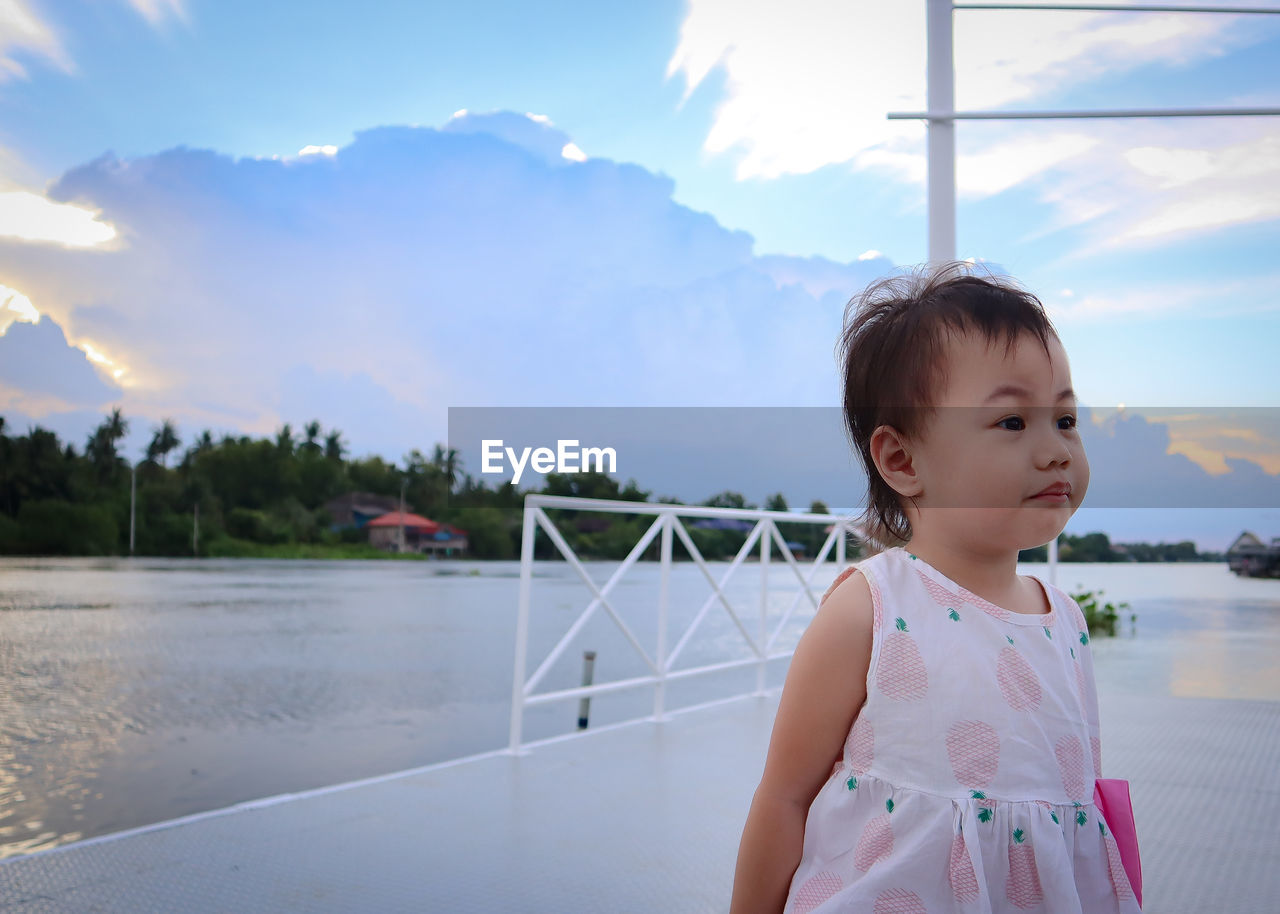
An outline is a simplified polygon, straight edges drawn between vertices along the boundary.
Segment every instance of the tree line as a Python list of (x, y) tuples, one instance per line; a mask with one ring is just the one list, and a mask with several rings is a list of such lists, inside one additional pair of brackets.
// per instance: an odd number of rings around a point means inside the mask
[[(136, 490), (134, 554), (146, 556), (277, 557), (369, 557), (386, 555), (369, 544), (366, 529), (335, 529), (325, 504), (339, 495), (356, 491), (399, 498), (403, 488), (406, 510), (466, 530), (470, 558), (510, 559), (519, 557), (523, 500), (529, 492), (649, 503), (653, 493), (598, 472), (547, 475), (541, 489), (519, 490), (507, 480), (491, 488), (464, 471), (456, 450), (437, 443), (429, 456), (414, 448), (396, 466), (377, 456), (350, 459), (340, 429), (323, 430), (319, 421), (307, 422), (299, 435), (286, 423), (270, 438), (225, 435), (217, 439), (206, 429), (169, 464), (170, 456), (183, 447), (174, 422), (166, 419), (154, 428), (143, 458), (133, 467), (119, 452), (118, 443), (128, 434), (129, 422), (117, 407), (89, 434), (82, 451), (37, 425), (25, 435), (10, 437), (0, 415), (0, 553), (34, 555), (129, 555), (131, 487)], [(576, 554), (585, 558), (622, 559), (652, 524), (653, 516), (556, 510), (547, 512)], [(1223, 561), (1223, 556), (1198, 554), (1193, 543), (1112, 545), (1103, 532), (1060, 539), (1059, 558), (1064, 561)], [(700, 528), (687, 518), (684, 524), (700, 554), (709, 559), (733, 558), (749, 535), (743, 530)], [(827, 537), (821, 525), (779, 522), (779, 533), (802, 554), (814, 556)], [(699, 503), (706, 506), (756, 509), (741, 493), (725, 490)], [(535, 557), (554, 558), (560, 555), (544, 531), (535, 538)], [(779, 492), (765, 499), (763, 510), (788, 511), (787, 501)], [(1047, 547), (1023, 551), (1021, 561), (1047, 561)], [(660, 540), (655, 538), (642, 557), (657, 560)], [(675, 559), (689, 558), (678, 537), (672, 545)], [(829, 514), (824, 502), (812, 501), (808, 513)], [(664, 495), (656, 503), (683, 503)], [(857, 543), (850, 543), (849, 556), (858, 556)]]

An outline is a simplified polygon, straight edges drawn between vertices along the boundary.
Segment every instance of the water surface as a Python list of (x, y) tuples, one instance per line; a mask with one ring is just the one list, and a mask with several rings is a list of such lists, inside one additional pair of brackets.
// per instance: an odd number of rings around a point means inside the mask
[[(508, 740), (518, 597), (518, 563), (0, 558), (0, 858), (255, 799), (360, 779), (499, 748)], [(1104, 600), (1129, 601), (1138, 621), (1123, 619), (1117, 639), (1093, 639), (1100, 689), (1228, 698), (1280, 699), (1280, 581), (1239, 579), (1219, 564), (1061, 564), (1056, 583), (1067, 590), (1102, 589)], [(539, 563), (534, 581), (527, 676), (534, 671), (592, 598), (572, 569), (563, 563)], [(580, 685), (583, 649), (596, 650), (596, 682), (645, 675), (649, 668), (601, 607), (537, 688), (548, 691)], [(615, 589), (610, 602), (651, 658), (657, 655), (658, 567), (636, 567)], [(749, 656), (742, 636), (722, 605), (714, 604), (673, 666), (677, 669)], [(666, 652), (671, 653), (711, 590), (697, 567), (681, 563), (673, 567)], [(669, 684), (668, 708), (754, 689), (754, 668)], [(592, 726), (652, 713), (653, 691), (642, 689), (592, 699)], [(760, 631), (760, 568), (745, 564), (726, 591), (749, 633)], [(526, 740), (572, 731), (579, 706), (575, 700), (528, 709), (523, 723)], [(773, 632), (794, 599), (795, 575), (777, 562), (770, 567), (767, 628)], [(792, 648), (811, 614), (802, 606), (777, 636), (774, 651)], [(774, 660), (767, 670), (766, 687), (781, 685), (787, 662)], [(587, 563), (594, 581), (602, 585), (617, 563)], [(828, 565), (815, 580), (819, 595), (836, 572)], [(1048, 578), (1047, 566), (1027, 564), (1019, 571)], [(717, 580), (728, 566), (712, 565)]]

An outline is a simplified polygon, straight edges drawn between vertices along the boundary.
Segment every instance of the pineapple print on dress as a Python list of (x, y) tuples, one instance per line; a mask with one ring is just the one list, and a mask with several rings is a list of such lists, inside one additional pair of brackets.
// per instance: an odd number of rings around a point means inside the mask
[(1069, 797), (1074, 801), (1082, 802), (1086, 799), (1084, 783), (1084, 751), (1080, 738), (1069, 735), (1060, 738), (1055, 745), (1055, 754), (1060, 770), (1063, 785)]
[[(1000, 753), (999, 735), (993, 727), (981, 721), (968, 720), (955, 723), (948, 730), (945, 742), (949, 760), (957, 781), (964, 787), (969, 788), (973, 797), (984, 801), (985, 796), (982, 792), (993, 780), (998, 768)], [(990, 804), (982, 803), (978, 818), (985, 822), (990, 820)]]
[(1010, 842), (1008, 852), (1009, 873), (1006, 883), (1006, 893), (1010, 902), (1019, 908), (1026, 909), (1040, 904), (1043, 899), (1043, 895), (1031, 845), (1026, 843), (1024, 830), (1015, 828)]
[(879, 860), (892, 854), (894, 839), (890, 817), (894, 807), (894, 801), (890, 798), (886, 803), (886, 812), (870, 820), (865, 827), (855, 847), (854, 864), (859, 870), (866, 872)]
[(846, 740), (845, 755), (851, 773), (846, 783), (849, 789), (856, 789), (858, 776), (864, 775), (871, 767), (874, 757), (874, 727), (865, 713), (860, 712)]
[(1118, 845), (1116, 841), (1101, 819), (1097, 823), (1102, 834), (1108, 860), (1109, 876), (1117, 897), (1121, 900), (1127, 900), (1134, 897), (1132, 887), (1124, 868)]
[(929, 914), (921, 898), (915, 893), (903, 888), (893, 888), (881, 892), (876, 898), (873, 908), (873, 914)]
[(958, 832), (953, 837), (949, 858), (949, 882), (955, 899), (960, 902), (971, 902), (978, 898), (979, 890), (971, 859), (962, 833)]
[(997, 666), (997, 678), (1001, 692), (1008, 704), (1015, 710), (1035, 711), (1039, 708), (1042, 692), (1039, 679), (1030, 665), (1014, 646), (1006, 646), (1000, 653)]
[(916, 700), (924, 697), (927, 691), (928, 679), (923, 659), (905, 621), (899, 616), (895, 621), (895, 629), (884, 639), (877, 677), (877, 686), (887, 697), (897, 700)]
[(792, 909), (793, 914), (807, 914), (837, 893), (843, 886), (843, 882), (838, 874), (828, 871), (821, 871), (812, 876), (803, 883), (796, 893)]

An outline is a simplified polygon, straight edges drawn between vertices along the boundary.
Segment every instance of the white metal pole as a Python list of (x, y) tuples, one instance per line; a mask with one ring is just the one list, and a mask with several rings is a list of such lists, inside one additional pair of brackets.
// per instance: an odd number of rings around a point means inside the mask
[(760, 568), (761, 566), (761, 587), (758, 643), (762, 651), (757, 668), (757, 695), (764, 695), (768, 647), (767, 635), (768, 581), (771, 537), (769, 532), (773, 522), (766, 517), (760, 520), (762, 527)]
[(531, 588), (535, 525), (535, 507), (527, 496), (523, 510), (521, 561), (514, 671), (513, 678), (512, 704), (509, 753), (518, 754), (522, 735), (522, 728)]
[(658, 677), (655, 690), (654, 718), (661, 721), (664, 710), (666, 673), (666, 640), (669, 604), (670, 578), (672, 562), (672, 540), (674, 515), (669, 512), (664, 515), (661, 536), (661, 568), (657, 640), (656, 664), (658, 669)]
[(129, 553), (131, 557), (134, 555), (135, 547), (135, 515), (136, 493), (136, 460), (131, 466), (131, 490), (130, 513), (130, 528)]
[(974, 10), (1069, 11), (1155, 12), (1182, 12), (1228, 14), (1280, 14), (1280, 8), (1251, 6), (1237, 7), (1184, 5), (1085, 4), (1057, 4), (975, 3), (954, 3), (954, 9)]
[(1055, 587), (1057, 583), (1058, 543), (1058, 537), (1055, 537), (1048, 545), (1049, 575), (1049, 583)]
[(933, 263), (955, 260), (956, 255), (956, 205), (955, 126), (950, 117), (954, 112), (953, 0), (927, 0), (927, 110), (930, 117), (927, 123), (928, 176), (928, 258)]

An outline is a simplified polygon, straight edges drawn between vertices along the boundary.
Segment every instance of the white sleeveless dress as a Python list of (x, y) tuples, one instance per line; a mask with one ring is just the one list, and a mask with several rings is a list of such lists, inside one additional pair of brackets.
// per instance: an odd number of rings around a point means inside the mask
[(856, 569), (865, 575), (873, 597), (874, 629), (866, 698), (845, 741), (842, 758), (811, 804), (805, 826), (802, 857), (790, 886), (784, 914), (847, 912), (888, 914), (1036, 912), (1040, 914), (1131, 914), (1140, 910), (1121, 863), (1117, 845), (1093, 801), (1094, 779), (1101, 776), (1098, 704), (1086, 623), (1072, 596), (1040, 580), (1053, 611), (1036, 615), (1008, 611), (970, 592), (900, 546), (862, 560), (843, 572), (829, 591)]

